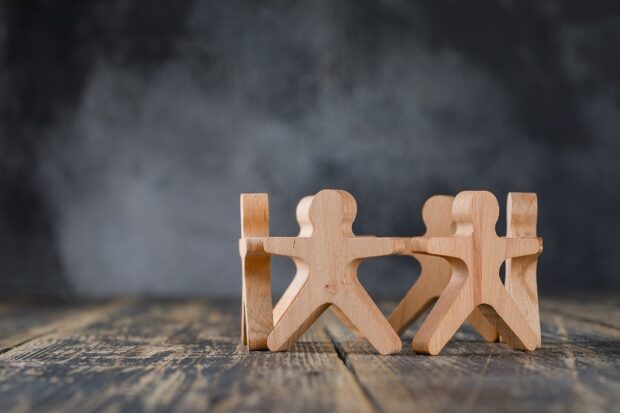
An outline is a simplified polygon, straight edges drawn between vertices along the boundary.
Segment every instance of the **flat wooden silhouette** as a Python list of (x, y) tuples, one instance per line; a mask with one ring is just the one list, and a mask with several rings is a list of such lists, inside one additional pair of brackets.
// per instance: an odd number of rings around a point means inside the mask
[[(304, 284), (307, 277), (307, 274), (302, 260), (292, 257), (296, 267), (296, 273), (292, 281), (274, 307), (273, 312), (273, 323), (277, 324), (284, 312)], [(299, 237), (306, 237), (312, 235), (312, 226), (310, 222), (310, 205), (314, 196), (310, 195), (302, 198), (298, 204), (296, 210), (296, 218), (300, 228)], [(337, 306), (330, 306), (329, 308), (340, 321), (357, 335), (361, 335), (355, 326)]]
[(251, 237), (269, 237), (269, 211), (267, 194), (242, 194), (240, 199), (241, 219), (241, 238), (239, 243), (242, 266), (242, 278), (241, 341), (251, 350), (267, 350), (267, 338), (273, 329), (272, 305), (270, 271), (270, 257), (263, 250), (248, 248), (247, 239)]
[[(521, 257), (509, 258), (506, 262), (505, 285), (508, 291), (523, 313), (537, 337), (537, 349), (542, 346), (536, 273), (537, 268), (538, 254)], [(537, 197), (535, 193), (509, 193), (507, 201), (507, 237), (511, 238), (530, 237), (536, 237), (537, 229)]]
[[(300, 259), (293, 258), (297, 268), (297, 272), (293, 280), (273, 309), (273, 317), (270, 323), (268, 314), (272, 304), (270, 278), (270, 255), (260, 248), (256, 248), (252, 251), (248, 251), (247, 243), (251, 241), (245, 238), (258, 237), (267, 237), (269, 233), (269, 218), (268, 195), (263, 193), (241, 194), (241, 228), (240, 251), (242, 266), (241, 342), (251, 350), (267, 350), (267, 338), (273, 329), (273, 325), (278, 322), (283, 313), (305, 282), (304, 266)], [(312, 227), (309, 220), (309, 206), (313, 196), (306, 196), (298, 203), (296, 215), (300, 228), (299, 236), (309, 236), (312, 232)], [(357, 329), (338, 307), (332, 306), (330, 308), (343, 324), (355, 332), (360, 333)]]
[(499, 215), (499, 207), (496, 199), (491, 193), (484, 191), (467, 191), (457, 194), (453, 204), (453, 216), (456, 223), (456, 232), (454, 236), (440, 237), (420, 237), (411, 239), (410, 246), (412, 252), (440, 256), (446, 258), (452, 267), (452, 275), (446, 288), (413, 339), (413, 348), (415, 352), (435, 355), (439, 353), (474, 309), (478, 308), (512, 348), (524, 350), (535, 350), (538, 340), (535, 332), (515, 301), (502, 283), (499, 274), (500, 266), (506, 259), (540, 254), (542, 247), (542, 239), (533, 237), (519, 238), (502, 238), (497, 236), (495, 228)]
[[(286, 289), (283, 294), (274, 307), (273, 314), (274, 325), (278, 323), (285, 311), (304, 285), (307, 275), (305, 270), (306, 266), (301, 259), (295, 257), (291, 257), (296, 267), (296, 273), (292, 281)], [(305, 196), (299, 202), (296, 209), (296, 218), (300, 228), (299, 237), (309, 237), (312, 233), (312, 226), (310, 222), (309, 213), (310, 206), (313, 196)]]
[(381, 354), (391, 354), (400, 351), (401, 341), (388, 322), (357, 279), (357, 269), (361, 261), (366, 258), (397, 254), (404, 252), (405, 242), (398, 238), (358, 237), (353, 234), (352, 226), (357, 210), (356, 202), (349, 192), (337, 190), (322, 190), (301, 207), (306, 232), (302, 227), (303, 237), (270, 237), (263, 240), (263, 250), (270, 254), (294, 258), (298, 271), (292, 285), (285, 294), (283, 304), (277, 306), (276, 317), (278, 321), (268, 339), (268, 348), (273, 351), (288, 350), (319, 316), (331, 305), (337, 307), (344, 315)]
[[(400, 335), (435, 302), (447, 286), (452, 274), (452, 267), (446, 259), (434, 256), (410, 253), (420, 264), (420, 275), (414, 284), (390, 315), (388, 320), (396, 332)], [(450, 236), (454, 234), (455, 224), (452, 215), (453, 196), (437, 195), (427, 199), (422, 209), (422, 216), (426, 231), (423, 237)], [(498, 333), (494, 326), (481, 314), (479, 310), (475, 309), (467, 320), (482, 336), (486, 341), (497, 341)]]

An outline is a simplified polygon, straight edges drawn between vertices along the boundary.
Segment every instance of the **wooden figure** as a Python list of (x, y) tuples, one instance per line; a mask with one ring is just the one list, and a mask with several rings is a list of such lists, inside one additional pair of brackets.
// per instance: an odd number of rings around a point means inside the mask
[[(293, 280), (276, 305), (273, 310), (273, 322), (269, 324), (266, 313), (271, 306), (270, 271), (269, 254), (259, 251), (251, 255), (247, 255), (246, 237), (269, 235), (269, 221), (268, 194), (241, 194), (241, 209), (242, 237), (240, 241), (240, 249), (242, 260), (242, 275), (241, 342), (251, 350), (267, 350), (267, 338), (273, 329), (273, 325), (278, 322), (283, 313), (304, 283), (305, 277), (301, 260), (293, 258), (297, 268), (297, 272)], [(313, 228), (309, 225), (309, 203), (314, 196), (306, 196), (298, 203), (296, 215), (300, 228), (299, 236), (310, 236)], [(349, 328), (358, 334), (357, 329), (337, 307), (331, 306), (333, 313)], [(246, 318), (246, 311), (250, 312), (250, 318)], [(248, 294), (248, 286), (250, 299), (246, 298)], [(246, 310), (249, 302), (250, 309)], [(248, 342), (248, 334), (251, 338)]]
[[(399, 336), (420, 316), (435, 302), (447, 286), (452, 274), (452, 267), (446, 259), (434, 256), (410, 253), (420, 264), (420, 275), (412, 287), (389, 316), (388, 320)], [(452, 215), (453, 196), (438, 195), (430, 198), (426, 201), (422, 209), (422, 216), (426, 231), (423, 237), (433, 237), (450, 236), (454, 234), (455, 225)], [(497, 341), (498, 337), (497, 331), (489, 321), (481, 314), (479, 310), (475, 309), (468, 318), (468, 322), (488, 341)]]
[[(286, 309), (304, 284), (306, 279), (305, 265), (302, 260), (292, 257), (296, 267), (296, 273), (292, 281), (280, 299), (275, 306), (273, 312), (273, 323), (277, 324)], [(296, 209), (296, 218), (300, 228), (299, 237), (307, 237), (312, 235), (312, 226), (310, 222), (309, 212), (310, 206), (313, 196), (305, 196), (299, 202)], [(340, 321), (347, 327), (354, 332), (359, 335), (359, 331), (356, 328), (338, 307), (334, 306), (328, 307)]]
[(515, 301), (502, 283), (499, 274), (500, 266), (506, 259), (540, 254), (542, 247), (542, 239), (533, 237), (515, 238), (503, 238), (496, 236), (495, 227), (499, 214), (497, 199), (490, 193), (485, 191), (467, 191), (457, 194), (453, 204), (453, 216), (456, 223), (456, 232), (453, 236), (441, 237), (419, 237), (410, 239), (410, 251), (444, 257), (452, 265), (452, 276), (447, 286), (430, 313), (414, 337), (413, 348), (416, 352), (437, 355), (475, 308), (479, 308), (484, 315), (495, 327), (512, 348), (524, 350), (535, 350), (538, 341), (537, 335)]
[[(521, 257), (509, 258), (506, 262), (505, 284), (506, 288), (520, 308), (536, 335), (537, 339), (536, 347), (540, 348), (542, 344), (538, 299), (536, 272), (538, 254)], [(507, 238), (536, 237), (537, 215), (537, 197), (535, 193), (509, 193), (507, 201)]]
[[(291, 257), (296, 267), (296, 273), (292, 281), (287, 288), (280, 299), (275, 306), (273, 312), (273, 319), (274, 325), (278, 323), (283, 314), (305, 283), (306, 277), (305, 265), (302, 260), (296, 257)], [(312, 226), (310, 222), (309, 213), (310, 204), (314, 196), (304, 196), (298, 204), (296, 210), (296, 218), (300, 228), (299, 237), (309, 237), (312, 233)]]
[(396, 238), (358, 237), (353, 234), (352, 226), (357, 210), (356, 202), (349, 192), (338, 190), (323, 190), (302, 204), (301, 209), (305, 226), (302, 230), (303, 236), (293, 237), (265, 237), (245, 240), (247, 248), (256, 251), (263, 251), (269, 254), (286, 256), (294, 259), (298, 269), (295, 285), (288, 289), (282, 305), (278, 307), (278, 321), (268, 338), (268, 348), (273, 351), (288, 350), (329, 305), (337, 306), (347, 317), (381, 354), (391, 354), (400, 351), (401, 341), (379, 309), (374, 303), (357, 279), (357, 269), (361, 261), (366, 258), (403, 253), (406, 244), (404, 240)]
[(270, 256), (262, 251), (254, 251), (248, 248), (246, 242), (249, 237), (267, 237), (269, 233), (269, 211), (267, 194), (242, 194), (240, 199), (241, 219), (241, 238), (239, 243), (242, 266), (242, 304), (241, 315), (242, 321), (242, 342), (251, 350), (267, 350), (267, 338), (273, 329), (272, 305), (270, 271)]

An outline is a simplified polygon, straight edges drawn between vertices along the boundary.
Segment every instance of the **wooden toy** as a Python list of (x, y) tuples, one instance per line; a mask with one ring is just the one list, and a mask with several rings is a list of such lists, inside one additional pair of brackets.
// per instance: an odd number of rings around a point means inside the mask
[[(388, 318), (389, 322), (400, 336), (408, 327), (434, 303), (444, 290), (448, 283), (452, 274), (452, 267), (446, 259), (435, 256), (410, 253), (410, 255), (418, 261), (421, 269), (420, 274), (415, 283), (393, 311)], [(437, 195), (428, 199), (422, 208), (422, 216), (426, 231), (423, 237), (449, 236), (454, 234), (455, 224), (452, 215), (453, 196)], [(475, 309), (467, 320), (487, 341), (496, 341), (498, 337), (497, 330), (482, 314), (479, 310)]]
[[(275, 306), (273, 312), (273, 323), (277, 324), (281, 317), (301, 288), (305, 284), (306, 276), (305, 267), (302, 260), (292, 257), (296, 267), (296, 273), (292, 281), (280, 299)], [(313, 196), (304, 196), (298, 204), (296, 210), (296, 218), (300, 228), (299, 237), (306, 237), (311, 235), (313, 229), (310, 222), (309, 211), (310, 206)], [(359, 334), (358, 330), (338, 307), (334, 306), (328, 307), (342, 323), (357, 334)]]
[[(519, 257), (509, 258), (506, 262), (505, 284), (506, 288), (523, 313), (537, 337), (536, 347), (541, 348), (541, 331), (538, 300), (536, 273), (538, 254)], [(537, 196), (533, 193), (509, 193), (507, 201), (507, 237), (512, 238), (536, 237), (537, 215)]]
[[(273, 325), (278, 322), (282, 315), (305, 281), (302, 261), (293, 257), (297, 270), (295, 277), (273, 309), (273, 320), (270, 324), (268, 313), (271, 309), (272, 301), (271, 295), (269, 255), (263, 251), (257, 251), (249, 255), (245, 246), (247, 236), (269, 236), (269, 217), (268, 194), (241, 194), (241, 218), (242, 226), (240, 244), (242, 274), (241, 342), (251, 350), (267, 350), (267, 338), (273, 329)], [(297, 207), (296, 217), (300, 227), (299, 236), (308, 236), (313, 232), (309, 220), (309, 206), (312, 196), (302, 198)], [(341, 322), (356, 333), (360, 333), (339, 308), (331, 305), (331, 310)], [(246, 313), (250, 313), (250, 318), (246, 318)]]
[[(275, 306), (273, 312), (273, 321), (276, 325), (286, 309), (297, 295), (304, 284), (306, 279), (306, 275), (305, 266), (302, 260), (296, 257), (291, 257), (296, 267), (296, 273), (292, 281), (287, 288), (280, 299)], [(313, 196), (306, 196), (297, 204), (296, 216), (300, 229), (298, 237), (309, 237), (312, 233), (312, 226), (310, 222), (309, 213), (310, 204), (312, 200)]]
[[(277, 322), (267, 341), (269, 349), (273, 351), (283, 351), (289, 349), (294, 343), (321, 314), (330, 305), (336, 306), (370, 343), (382, 354), (391, 354), (400, 351), (401, 341), (386, 319), (359, 282), (357, 278), (357, 269), (361, 261), (366, 258), (404, 253), (406, 242), (400, 238), (358, 237), (353, 234), (352, 226), (357, 210), (356, 202), (348, 192), (339, 190), (324, 190), (301, 202), (298, 211), (298, 220), (303, 223), (299, 237), (259, 237), (245, 238), (240, 245), (242, 256), (255, 253), (287, 256), (293, 258), (298, 269), (298, 273), (279, 304), (276, 313)], [(248, 308), (246, 304), (246, 319)]]
[[(505, 342), (515, 349), (531, 350), (542, 345), (536, 279), (537, 258), (542, 250), (542, 239), (536, 237), (537, 201), (535, 193), (510, 193), (507, 202), (507, 238), (498, 237), (494, 231), (500, 210), (494, 195), (484, 191), (463, 191), (456, 197), (434, 196), (425, 203), (422, 216), (427, 230), (423, 236), (410, 238), (355, 236), (351, 228), (357, 212), (355, 200), (347, 191), (325, 190), (313, 196), (304, 197), (297, 206), (296, 215), (300, 230), (297, 237), (270, 237), (268, 198), (266, 194), (242, 194), (241, 199), (241, 236), (239, 247), (242, 263), (242, 341), (251, 350), (287, 350), (328, 307), (346, 324), (367, 339), (382, 355), (399, 352), (401, 345), (398, 335), (437, 299), (435, 305), (414, 338), (412, 347), (418, 353), (438, 354), (466, 319), (489, 341), (496, 340), (499, 332)], [(387, 320), (357, 280), (357, 268), (363, 259), (387, 255), (410, 255), (419, 261), (422, 270), (419, 278)], [(270, 278), (270, 254), (290, 257), (296, 265), (296, 276), (272, 310)], [(499, 277), (499, 267), (506, 261), (505, 287)]]
[(502, 283), (499, 274), (500, 266), (506, 259), (537, 255), (542, 251), (542, 239), (534, 237), (510, 238), (497, 237), (495, 227), (499, 214), (499, 207), (496, 199), (491, 193), (484, 191), (466, 191), (458, 194), (454, 200), (452, 214), (456, 223), (456, 232), (453, 236), (412, 238), (410, 242), (410, 252), (422, 253), (446, 258), (452, 267), (452, 275), (448, 284), (430, 313), (414, 337), (413, 348), (417, 353), (438, 354), (475, 308), (479, 308), (484, 315), (496, 328), (502, 337), (513, 349), (534, 350), (538, 343), (538, 338), (530, 323), (516, 302)]
[(267, 349), (267, 338), (273, 327), (272, 305), (270, 271), (270, 256), (262, 251), (248, 251), (245, 240), (250, 237), (267, 237), (269, 233), (269, 211), (267, 194), (242, 194), (240, 199), (241, 219), (241, 238), (239, 244), (242, 266), (242, 306), (241, 310), (242, 328), (242, 342), (251, 350), (262, 350)]

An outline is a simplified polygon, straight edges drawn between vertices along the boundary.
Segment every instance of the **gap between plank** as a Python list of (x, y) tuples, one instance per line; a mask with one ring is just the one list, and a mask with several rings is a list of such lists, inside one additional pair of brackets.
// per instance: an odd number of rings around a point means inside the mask
[(337, 340), (329, 331), (328, 327), (324, 327), (324, 331), (332, 343), (336, 351), (337, 356), (343, 363), (347, 369), (352, 375), (356, 383), (360, 388), (362, 392), (368, 400), (374, 411), (380, 412), (384, 412), (377, 400), (374, 398), (369, 390), (363, 383), (360, 379), (353, 366), (343, 347)]

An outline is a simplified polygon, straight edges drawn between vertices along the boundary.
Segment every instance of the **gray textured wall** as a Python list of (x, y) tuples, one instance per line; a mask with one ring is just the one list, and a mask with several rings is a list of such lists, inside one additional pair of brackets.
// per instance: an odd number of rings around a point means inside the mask
[[(421, 233), (420, 206), (429, 195), (471, 189), (492, 189), (504, 204), (507, 191), (537, 191), (540, 199), (540, 232), (545, 238), (545, 251), (540, 263), (539, 280), (542, 291), (620, 289), (618, 267), (620, 223), (618, 219), (620, 164), (620, 5), (616, 2), (538, 1), (394, 1), (210, 2), (188, 1), (21, 1), (0, 3), (0, 271), (4, 292), (107, 294), (122, 293), (187, 294), (239, 294), (238, 199), (241, 192), (270, 192), (273, 234), (295, 234), (294, 206), (302, 196), (330, 186), (351, 191), (359, 202), (355, 232), (380, 235), (408, 235)], [(415, 277), (416, 265), (404, 257), (380, 259), (361, 266), (362, 280), (376, 296), (402, 294)], [(281, 291), (292, 275), (293, 266), (279, 258), (274, 269), (275, 291)]]

